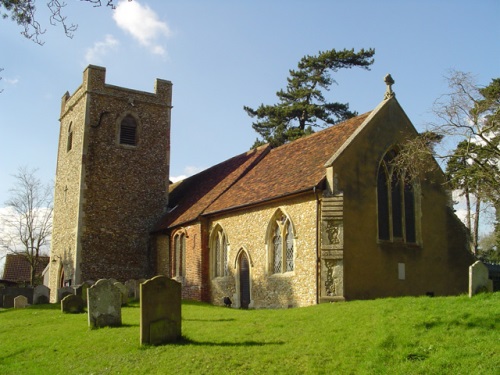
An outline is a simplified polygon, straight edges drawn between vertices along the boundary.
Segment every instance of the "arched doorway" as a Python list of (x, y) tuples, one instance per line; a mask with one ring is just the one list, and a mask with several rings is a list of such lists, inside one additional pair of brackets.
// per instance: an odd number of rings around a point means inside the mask
[(245, 252), (243, 250), (239, 257), (238, 264), (239, 262), (239, 287), (240, 303), (240, 307), (246, 309), (249, 307), (250, 301), (250, 270), (248, 258)]

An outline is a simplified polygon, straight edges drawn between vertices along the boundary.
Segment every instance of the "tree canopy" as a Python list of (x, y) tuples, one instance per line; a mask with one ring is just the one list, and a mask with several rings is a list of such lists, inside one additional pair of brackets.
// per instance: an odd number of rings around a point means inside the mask
[[(409, 140), (402, 146), (402, 157), (399, 161), (398, 169), (415, 171), (413, 175), (422, 175), (429, 171), (429, 167), (437, 164), (428, 162), (431, 155), (446, 162), (446, 174), (450, 189), (458, 191), (466, 200), (466, 224), (471, 233), (473, 251), (477, 253), (479, 241), (478, 236), (479, 215), (482, 209), (482, 203), (489, 202), (495, 209), (497, 218), (496, 229), (497, 244), (500, 243), (500, 78), (494, 78), (488, 86), (482, 87), (477, 84), (472, 74), (453, 70), (447, 78), (449, 92), (441, 96), (435, 101), (433, 111), (438, 121), (431, 125), (431, 129), (415, 139)], [(438, 142), (443, 139), (455, 146), (438, 154), (435, 149), (435, 141), (425, 145), (421, 140), (430, 137)], [(476, 209), (470, 208), (474, 200)]]
[[(28, 39), (33, 41), (38, 44), (42, 45), (43, 43), (41, 36), (46, 30), (40, 23), (37, 17), (37, 5), (41, 2), (34, 0), (0, 0), (0, 16), (5, 19), (9, 18), (25, 29), (20, 33)], [(64, 1), (56, 0), (45, 1), (50, 13), (49, 23), (53, 25), (61, 25), (66, 35), (71, 38), (77, 29), (77, 25), (72, 23), (68, 23), (66, 16), (64, 14), (63, 10), (67, 5)], [(101, 2), (101, 0), (80, 0), (91, 4), (96, 7), (103, 5), (103, 3), (110, 8), (115, 8), (114, 0), (108, 0)]]
[(328, 102), (324, 95), (325, 91), (329, 91), (332, 84), (336, 83), (331, 74), (341, 69), (359, 67), (368, 70), (374, 61), (375, 49), (362, 49), (357, 52), (352, 49), (346, 49), (338, 51), (332, 49), (313, 56), (306, 55), (299, 61), (297, 69), (289, 71), (290, 75), (287, 79), (288, 84), (285, 90), (281, 90), (276, 93), (279, 100), (277, 104), (271, 105), (261, 104), (256, 110), (244, 105), (245, 110), (249, 116), (256, 119), (252, 124), (253, 129), (260, 135), (261, 139), (257, 138), (252, 148), (268, 142), (273, 148), (314, 132), (313, 127), (327, 127), (357, 115), (357, 112), (350, 111), (348, 103)]

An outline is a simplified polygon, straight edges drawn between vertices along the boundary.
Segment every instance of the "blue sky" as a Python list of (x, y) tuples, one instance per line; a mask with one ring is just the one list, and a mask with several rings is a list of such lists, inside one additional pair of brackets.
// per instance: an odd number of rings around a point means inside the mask
[(500, 0), (463, 1), (459, 0), (353, 1), (311, 0), (267, 1), (120, 1), (118, 9), (113, 11), (106, 7), (96, 8), (85, 2), (70, 1), (64, 11), (69, 22), (78, 23), (78, 29), (72, 39), (65, 37), (61, 28), (49, 25), (44, 1), (38, 0), (38, 18), (47, 30), (42, 37), (45, 44), (40, 46), (22, 37), (18, 26), (9, 20), (0, 20), (0, 67), (4, 68), (0, 85), (0, 125), (2, 140), (0, 151), (0, 208), (6, 200), (13, 181), (11, 175), (22, 165), (38, 168), (40, 177), (45, 181), (54, 180), (59, 128), (60, 99), (66, 91), (74, 92), (81, 83), (83, 70), (89, 64), (107, 67), (107, 83), (152, 92), (156, 77), (173, 81), (171, 177), (192, 174), (249, 149), (257, 136), (242, 106), (257, 107), (260, 103), (271, 104), (276, 102), (275, 92), (285, 87), (289, 69), (294, 69), (301, 56), (335, 48), (376, 48), (375, 62), (370, 71), (351, 69), (334, 75), (338, 84), (332, 87), (329, 98), (333, 101), (349, 102), (352, 109), (361, 113), (371, 110), (382, 100), (385, 89), (383, 77), (390, 72), (397, 83), (393, 87), (399, 101), (416, 127), (422, 131), (432, 118), (430, 111), (433, 101), (447, 90), (444, 77), (451, 68), (475, 74), (479, 83), (488, 84), (492, 78), (500, 76)]

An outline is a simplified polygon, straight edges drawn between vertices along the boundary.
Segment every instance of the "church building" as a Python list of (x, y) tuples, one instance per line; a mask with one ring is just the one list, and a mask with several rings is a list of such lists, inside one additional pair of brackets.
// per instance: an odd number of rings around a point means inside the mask
[(392, 161), (398, 153), (398, 145), (418, 133), (396, 99), (389, 80), (384, 99), (374, 110), (290, 143), (273, 149), (266, 145), (238, 155), (182, 181), (169, 184), (170, 115), (172, 104), (172, 83), (157, 79), (154, 93), (141, 92), (106, 84), (104, 67), (88, 66), (84, 73), (83, 83), (73, 95), (65, 94), (62, 100), (49, 286), (54, 292), (58, 287), (101, 278), (114, 278), (121, 281), (165, 275), (182, 283), (182, 297), (222, 305), (225, 296), (231, 299), (235, 308), (283, 308), (305, 306), (324, 302), (412, 295), (451, 295), (467, 292), (468, 268), (474, 261), (469, 251), (466, 230), (453, 211), (443, 174), (439, 168), (417, 181), (394, 172)]

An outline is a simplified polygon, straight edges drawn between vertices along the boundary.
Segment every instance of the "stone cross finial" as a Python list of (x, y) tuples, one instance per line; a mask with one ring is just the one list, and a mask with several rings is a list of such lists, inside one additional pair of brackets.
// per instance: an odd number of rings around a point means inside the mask
[(392, 89), (392, 86), (395, 82), (393, 78), (392, 78), (390, 74), (387, 74), (384, 78), (384, 82), (385, 82), (387, 86), (386, 91), (384, 97), (384, 99), (388, 99), (396, 96)]

